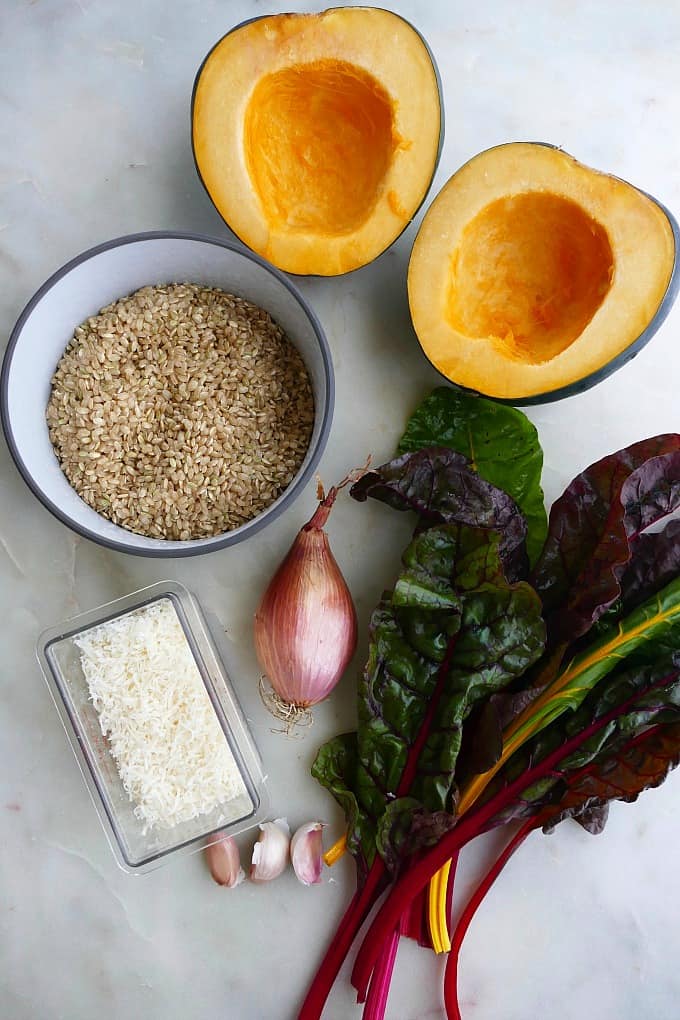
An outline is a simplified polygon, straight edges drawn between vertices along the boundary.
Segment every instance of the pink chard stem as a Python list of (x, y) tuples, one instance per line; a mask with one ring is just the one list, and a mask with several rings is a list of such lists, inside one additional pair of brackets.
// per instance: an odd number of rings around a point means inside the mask
[(392, 975), (396, 959), (400, 937), (399, 928), (395, 928), (383, 947), (379, 958), (373, 972), (366, 1001), (361, 1020), (384, 1020)]

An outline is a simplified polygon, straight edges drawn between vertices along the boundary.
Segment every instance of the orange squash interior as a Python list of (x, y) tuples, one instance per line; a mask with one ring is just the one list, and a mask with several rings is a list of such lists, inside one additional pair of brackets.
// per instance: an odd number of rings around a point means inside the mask
[(499, 198), (481, 210), (465, 228), (459, 246), (452, 255), (448, 300), (448, 319), (455, 330), (470, 338), (492, 339), (513, 357), (533, 363), (542, 363), (564, 350), (580, 335), (602, 303), (610, 287), (613, 270), (613, 252), (605, 229), (575, 202), (552, 193), (530, 192)]
[(329, 59), (287, 67), (262, 77), (253, 91), (246, 110), (244, 126), (247, 168), (268, 220), (290, 230), (305, 230), (338, 235), (354, 230), (366, 220), (375, 205), (394, 151), (393, 104), (385, 90), (368, 72), (345, 61)]
[(427, 358), (451, 382), (494, 398), (521, 403), (540, 402), (583, 391), (621, 365), (647, 341), (660, 322), (672, 287), (676, 250), (673, 224), (663, 207), (633, 185), (583, 165), (562, 150), (540, 143), (502, 144), (477, 155), (457, 171), (442, 188), (425, 215), (412, 250), (408, 274), (409, 308), (417, 337)]

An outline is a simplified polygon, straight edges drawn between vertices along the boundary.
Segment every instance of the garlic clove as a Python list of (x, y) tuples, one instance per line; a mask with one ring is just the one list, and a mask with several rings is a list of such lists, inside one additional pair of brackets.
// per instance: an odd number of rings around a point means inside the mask
[(232, 888), (240, 884), (245, 878), (245, 874), (241, 866), (238, 848), (233, 838), (228, 836), (220, 839), (206, 848), (206, 857), (212, 878), (218, 884), (228, 888)]
[(317, 884), (321, 882), (323, 845), (322, 838), (323, 823), (317, 821), (306, 823), (299, 827), (292, 838), (290, 846), (291, 859), (295, 873), (300, 882), (306, 885)]
[(269, 881), (279, 876), (285, 869), (288, 861), (290, 842), (290, 831), (286, 818), (280, 818), (273, 821), (260, 824), (261, 833), (253, 848), (250, 875), (251, 880), (255, 882), (262, 882)]

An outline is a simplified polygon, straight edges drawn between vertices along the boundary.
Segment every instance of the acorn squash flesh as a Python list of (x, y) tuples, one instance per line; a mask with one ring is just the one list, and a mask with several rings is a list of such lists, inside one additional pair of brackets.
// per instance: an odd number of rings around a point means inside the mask
[(224, 220), (248, 246), (287, 272), (334, 276), (368, 263), (392, 243), (415, 214), (429, 188), (441, 148), (442, 114), (437, 72), (431, 54), (418, 32), (400, 17), (384, 9), (337, 8), (315, 15), (273, 15), (248, 22), (226, 35), (209, 54), (197, 75), (192, 106), (192, 138), (196, 165), (208, 193)]
[(473, 159), (449, 180), (428, 210), (413, 247), (408, 274), (409, 303), (415, 330), (426, 356), (449, 380), (487, 395), (520, 403), (553, 399), (587, 388), (621, 365), (649, 339), (666, 314), (677, 289), (676, 264), (677, 228), (667, 211), (647, 195), (619, 179), (591, 170), (560, 150), (540, 144), (512, 143), (488, 150)]

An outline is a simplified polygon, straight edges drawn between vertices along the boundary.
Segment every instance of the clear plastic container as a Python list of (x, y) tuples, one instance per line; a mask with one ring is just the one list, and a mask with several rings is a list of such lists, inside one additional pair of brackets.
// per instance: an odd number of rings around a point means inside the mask
[[(171, 856), (196, 852), (226, 833), (234, 834), (255, 826), (266, 816), (269, 807), (261, 761), (225, 669), (197, 600), (184, 586), (176, 582), (160, 582), (46, 630), (39, 638), (37, 652), (41, 668), (111, 847), (121, 868), (128, 873), (145, 873), (167, 862)], [(169, 828), (154, 827), (145, 832), (145, 824), (134, 814), (134, 806), (123, 786), (106, 736), (102, 733), (98, 715), (91, 701), (75, 639), (85, 631), (163, 599), (170, 600), (180, 621), (209, 697), (244, 783), (245, 793), (216, 807), (213, 811)]]

